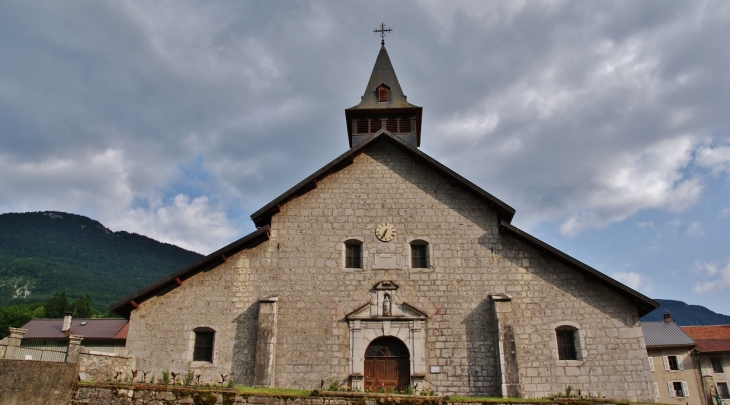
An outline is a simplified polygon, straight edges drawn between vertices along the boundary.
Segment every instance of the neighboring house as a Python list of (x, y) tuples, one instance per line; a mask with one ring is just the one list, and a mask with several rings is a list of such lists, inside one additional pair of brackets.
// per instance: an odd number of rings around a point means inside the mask
[[(382, 45), (361, 103), (346, 110), (346, 136), (352, 148), (251, 215), (258, 230), (112, 305), (111, 309), (130, 319), (127, 349), (140, 370), (182, 372), (192, 370), (208, 382), (229, 374), (236, 384), (312, 388), (336, 379), (356, 389), (416, 386), (445, 394), (522, 397), (544, 397), (564, 392), (569, 385), (585, 394), (643, 401), (655, 399), (639, 318), (659, 306), (655, 301), (513, 226), (514, 209), (421, 151), (421, 107), (410, 104), (401, 90), (386, 49)], [(458, 137), (460, 133), (435, 133), (431, 136)], [(292, 137), (308, 136), (294, 131)]]
[(77, 335), (83, 337), (81, 347), (85, 348), (84, 352), (97, 353), (124, 354), (128, 328), (128, 321), (124, 319), (114, 319), (84, 318), (74, 319), (69, 315), (61, 319), (32, 319), (20, 328), (26, 330), (20, 344), (20, 358), (40, 360), (63, 361), (69, 341), (69, 335)]
[(648, 356), (648, 360), (652, 373), (652, 378), (654, 382), (654, 394), (657, 402), (673, 404), (680, 404), (701, 405), (702, 403), (691, 352), (696, 343), (672, 320), (669, 314), (665, 314), (663, 322), (642, 322), (642, 328)]
[(730, 325), (715, 325), (711, 326), (683, 326), (682, 328), (696, 343), (696, 347), (693, 353), (698, 364), (698, 372), (704, 395), (705, 403), (709, 405), (714, 404), (718, 396), (724, 404), (730, 404)]

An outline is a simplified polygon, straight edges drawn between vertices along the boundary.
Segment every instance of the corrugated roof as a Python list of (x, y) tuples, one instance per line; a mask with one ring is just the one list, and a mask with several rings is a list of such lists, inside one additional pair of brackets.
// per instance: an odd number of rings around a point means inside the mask
[(642, 322), (642, 331), (643, 329), (645, 343), (647, 347), (686, 346), (695, 346), (695, 341), (689, 336), (673, 321), (668, 322), (662, 321), (657, 322)]
[(702, 352), (730, 352), (730, 325), (712, 325), (708, 326), (682, 326), (683, 331), (695, 340), (696, 344), (696, 349)]
[(27, 329), (24, 339), (35, 339), (66, 340), (69, 334), (84, 336), (84, 340), (126, 340), (127, 334), (127, 327), (128, 321), (125, 319), (106, 319), (84, 318), (72, 319), (71, 328), (67, 331), (62, 331), (63, 319), (33, 319), (20, 328)]
[[(359, 104), (349, 109), (387, 109), (417, 107), (406, 100), (406, 96), (403, 93), (389, 57), (384, 45), (382, 45), (378, 55), (370, 78), (364, 94)], [(390, 90), (390, 100), (386, 102), (379, 102), (375, 91), (382, 84), (386, 85)]]

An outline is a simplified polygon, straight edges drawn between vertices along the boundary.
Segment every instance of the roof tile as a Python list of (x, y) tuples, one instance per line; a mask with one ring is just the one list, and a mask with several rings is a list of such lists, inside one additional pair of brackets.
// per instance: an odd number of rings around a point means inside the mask
[(712, 325), (710, 326), (683, 326), (682, 329), (697, 342), (696, 349), (702, 352), (730, 352), (730, 325)]

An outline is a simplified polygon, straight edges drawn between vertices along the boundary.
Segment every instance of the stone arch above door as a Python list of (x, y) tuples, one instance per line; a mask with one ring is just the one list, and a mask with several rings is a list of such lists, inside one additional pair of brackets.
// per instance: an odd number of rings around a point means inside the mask
[(409, 358), (411, 377), (411, 384), (421, 381), (425, 377), (426, 367), (425, 334), (424, 327), (428, 315), (403, 301), (398, 291), (399, 286), (391, 281), (385, 280), (376, 284), (371, 290), (371, 300), (358, 308), (346, 316), (349, 328), (350, 346), (349, 358), (350, 372), (350, 381), (353, 389), (364, 389), (363, 383), (365, 351), (373, 340), (385, 336), (391, 336), (397, 338), (404, 343), (410, 354)]

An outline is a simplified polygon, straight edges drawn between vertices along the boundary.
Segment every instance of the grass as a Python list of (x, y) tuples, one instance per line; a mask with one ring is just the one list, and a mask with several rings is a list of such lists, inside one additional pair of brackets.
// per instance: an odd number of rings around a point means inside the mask
[(306, 397), (311, 395), (311, 391), (307, 390), (298, 389), (276, 388), (254, 387), (236, 385), (235, 388), (238, 393), (243, 394), (250, 394), (273, 395), (279, 396), (283, 395), (287, 396)]

